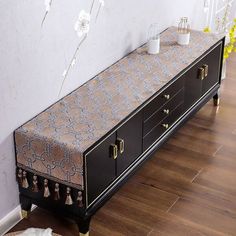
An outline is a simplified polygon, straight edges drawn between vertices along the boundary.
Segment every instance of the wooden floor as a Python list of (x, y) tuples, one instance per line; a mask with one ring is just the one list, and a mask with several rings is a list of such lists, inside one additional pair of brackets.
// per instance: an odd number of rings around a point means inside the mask
[[(223, 83), (221, 93), (221, 104), (218, 109), (212, 105), (212, 100), (205, 106), (158, 151), (121, 189), (93, 218), (91, 225), (91, 236), (119, 236), (124, 235), (133, 236), (163, 236), (172, 235), (176, 236), (229, 235), (236, 235), (236, 53), (227, 63), (227, 78)], [(59, 218), (44, 210), (36, 209), (27, 220), (24, 220), (14, 227), (13, 231), (26, 229), (28, 227), (50, 227), (57, 233), (67, 236), (78, 235), (77, 226), (71, 222)]]

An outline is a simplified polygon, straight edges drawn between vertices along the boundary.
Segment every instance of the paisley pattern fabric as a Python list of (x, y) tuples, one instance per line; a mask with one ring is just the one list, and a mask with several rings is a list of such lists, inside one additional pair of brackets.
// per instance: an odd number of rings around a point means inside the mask
[(146, 53), (145, 46), (138, 49), (119, 61), (73, 92), (16, 130), (15, 135), (17, 158), (17, 165), (49, 177), (77, 186), (80, 190), (84, 188), (83, 179), (84, 164), (83, 161), (83, 154), (86, 150), (143, 103), (167, 83), (199, 57), (207, 50), (221, 39), (215, 35), (196, 31), (191, 31), (191, 41), (189, 46), (181, 46), (177, 45), (177, 28), (171, 27), (161, 34), (161, 49), (159, 55), (149, 55)]

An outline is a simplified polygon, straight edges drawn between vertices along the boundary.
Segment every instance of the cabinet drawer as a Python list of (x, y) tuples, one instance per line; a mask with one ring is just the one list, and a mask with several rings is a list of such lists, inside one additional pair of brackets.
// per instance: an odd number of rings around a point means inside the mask
[[(178, 119), (182, 114), (184, 108), (183, 103), (184, 105), (183, 101), (170, 115), (161, 122), (149, 133), (143, 138), (143, 150), (145, 150), (151, 146), (160, 136), (170, 129), (171, 129), (171, 127)], [(164, 126), (165, 124), (165, 128)]]
[(157, 125), (159, 123), (166, 117), (170, 114), (171, 114), (174, 109), (180, 104), (184, 101), (184, 89), (181, 89), (175, 96), (160, 109), (157, 111), (150, 117), (144, 122), (143, 129), (143, 134), (144, 136), (151, 131), (151, 129)]
[(180, 78), (166, 89), (159, 95), (150, 102), (144, 109), (144, 122), (165, 104), (180, 90), (184, 87), (184, 77), (182, 77)]

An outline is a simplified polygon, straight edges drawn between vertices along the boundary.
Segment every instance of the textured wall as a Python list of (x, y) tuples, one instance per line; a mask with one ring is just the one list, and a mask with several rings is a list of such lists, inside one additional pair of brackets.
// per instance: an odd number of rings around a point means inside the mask
[[(81, 9), (89, 10), (92, 0), (54, 0), (42, 28), (41, 23), (45, 13), (44, 0), (33, 1), (29, 0), (0, 0), (0, 13), (1, 18), (0, 29), (0, 130), (0, 219), (18, 205), (18, 197), (15, 179), (14, 163), (14, 154), (12, 136), (13, 130), (59, 99), (58, 94), (63, 79), (62, 74), (69, 62), (78, 44), (78, 38), (74, 30), (74, 24)], [(180, 0), (162, 0), (105, 0), (105, 5), (96, 23), (93, 16), (89, 36), (82, 46), (77, 57), (77, 62), (68, 75), (61, 96), (65, 95), (95, 75), (138, 46), (145, 42), (148, 26), (153, 22), (159, 23), (161, 30), (176, 23), (180, 16), (190, 16), (193, 28), (203, 28), (205, 19), (203, 11), (203, 1), (195, 0), (188, 1)], [(94, 17), (98, 4), (98, 0), (95, 6)]]

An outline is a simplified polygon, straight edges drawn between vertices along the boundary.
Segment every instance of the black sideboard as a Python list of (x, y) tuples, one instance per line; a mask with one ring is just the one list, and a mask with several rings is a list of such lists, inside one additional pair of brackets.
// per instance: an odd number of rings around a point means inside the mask
[[(93, 143), (83, 154), (83, 189), (79, 189), (62, 182), (55, 178), (47, 177), (48, 181), (45, 183), (46, 176), (37, 171), (33, 172), (29, 167), (25, 167), (19, 164), (17, 168), (17, 177), (19, 182), (20, 200), (24, 215), (27, 216), (32, 204), (54, 211), (74, 219), (77, 221), (81, 235), (88, 235), (89, 229), (89, 224), (92, 216), (127, 180), (147, 160), (166, 140), (207, 102), (213, 98), (215, 107), (219, 105), (219, 100), (218, 91), (220, 87), (224, 45), (224, 38), (219, 40), (201, 55), (188, 65), (133, 111), (98, 140)], [(56, 183), (60, 183), (59, 195), (55, 195), (55, 189)], [(49, 196), (45, 195), (46, 187), (50, 192)], [(21, 183), (27, 179), (28, 186)], [(181, 54), (179, 58), (181, 61)]]

